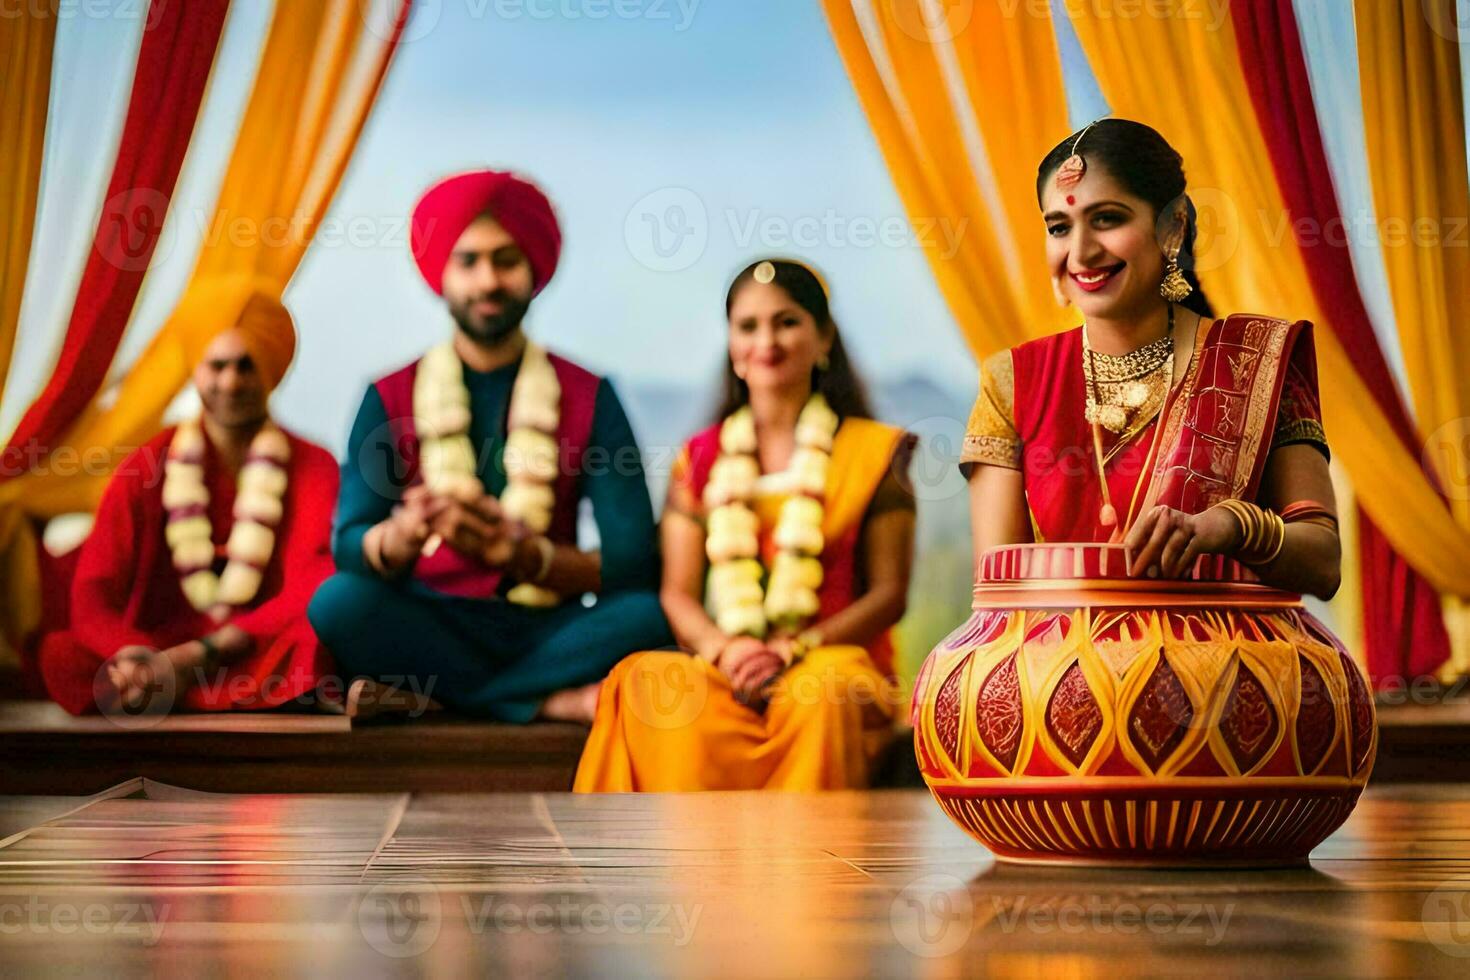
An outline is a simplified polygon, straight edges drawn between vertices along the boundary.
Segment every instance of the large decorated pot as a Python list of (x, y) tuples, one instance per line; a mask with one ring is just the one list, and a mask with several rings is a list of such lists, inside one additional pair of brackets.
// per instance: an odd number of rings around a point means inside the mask
[(1121, 545), (1012, 545), (987, 552), (980, 565), (971, 619), (931, 652), (916, 682), (913, 715), (917, 759), (932, 794), (950, 817), (1004, 861), (1148, 865), (1297, 864), (1348, 817), (1367, 781), (1376, 752), (1375, 708), (1365, 676), (1338, 640), (1302, 606), (1300, 597), (1264, 586), (1247, 568), (1220, 557), (1203, 557), (1185, 580), (1165, 581), (1129, 577)]

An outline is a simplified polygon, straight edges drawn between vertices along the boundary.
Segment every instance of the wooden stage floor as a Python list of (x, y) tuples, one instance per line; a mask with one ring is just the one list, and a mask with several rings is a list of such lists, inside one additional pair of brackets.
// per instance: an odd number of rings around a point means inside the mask
[(1354, 976), (1465, 975), (1470, 965), (1470, 788), (1405, 785), (1372, 788), (1348, 824), (1318, 849), (1309, 870), (1248, 872), (1114, 872), (1004, 867), (950, 824), (924, 792), (581, 797), (562, 794), (215, 795), (136, 780), (98, 798), (0, 797), (0, 974), (344, 975), (687, 976), (1011, 975), (1061, 977), (1144, 975)]

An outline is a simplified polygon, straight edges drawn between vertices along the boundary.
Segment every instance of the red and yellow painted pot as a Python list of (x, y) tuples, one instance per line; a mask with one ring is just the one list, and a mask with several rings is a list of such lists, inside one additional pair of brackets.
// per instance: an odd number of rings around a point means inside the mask
[(1366, 677), (1339, 641), (1303, 607), (1298, 596), (1263, 586), (1246, 568), (1221, 557), (1202, 558), (1187, 579), (1166, 582), (1128, 577), (1121, 545), (1012, 545), (992, 550), (982, 560), (971, 619), (931, 652), (916, 682), (913, 715), (917, 760), (931, 791), (947, 815), (1004, 861), (1185, 866), (1298, 864), (1348, 817), (1367, 782), (1377, 747), (1375, 710)]

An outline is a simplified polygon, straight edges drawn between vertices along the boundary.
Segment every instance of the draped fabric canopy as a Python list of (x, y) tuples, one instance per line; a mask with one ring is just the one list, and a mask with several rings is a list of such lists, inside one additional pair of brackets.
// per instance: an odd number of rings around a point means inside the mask
[[(4, 391), (13, 351), (34, 226), (50, 91), (52, 55), (57, 25), (56, 16), (0, 17), (0, 395)], [(26, 607), (25, 596), (39, 589), (33, 565), (22, 552), (0, 550), (0, 580), (7, 584), (0, 591), (0, 625), (26, 622), (33, 615)], [(23, 516), (0, 508), (0, 541), (22, 534)], [(19, 639), (19, 629), (0, 629), (0, 660)]]
[[(208, 236), (196, 262), (191, 283), (233, 273), (264, 277), (283, 291), (301, 260), (336, 191), (380, 87), (408, 15), (411, 0), (378, 0), (389, 10), (384, 31), (358, 0), (324, 0), (310, 3), (278, 2), (212, 218), (212, 228), (245, 229), (247, 233)], [(102, 265), (82, 282), (64, 347), (79, 351), (100, 340), (111, 349), (61, 361), (52, 398), (39, 405), (32, 430), (58, 434), (23, 475), (0, 484), (0, 566), (16, 572), (0, 584), (0, 625), (13, 642), (34, 627), (40, 612), (35, 583), (35, 541), (28, 520), (93, 509), (116, 463), (158, 429), (165, 409), (183, 386), (191, 369), (183, 354), (184, 325), (175, 317), (161, 323), (145, 351), (128, 370), (118, 391), (104, 401), (96, 394), (137, 296), (137, 282), (116, 266), (137, 264), (140, 280), (148, 261), (118, 263), (118, 249), (107, 245), (106, 213), (102, 214), (93, 261)], [(156, 27), (144, 38), (129, 109), (130, 124), (136, 109), (144, 123), (126, 128), (112, 176), (130, 193), (151, 176), (159, 179), (148, 202), (167, 208), (166, 185), (176, 179), (208, 80), (208, 67), (224, 16), (224, 3), (212, 0), (187, 5), (154, 0)], [(65, 452), (71, 466), (49, 456), (53, 446)]]
[[(1345, 227), (1317, 118), (1303, 46), (1292, 7), (1269, 0), (1234, 0), (1232, 8), (1242, 69), (1282, 195), (1289, 210), (1312, 290), (1343, 346), (1353, 352), (1354, 367), (1393, 429), (1382, 438), (1397, 438), (1409, 452), (1416, 452), (1418, 444), (1412, 419), (1399, 394), (1354, 273), (1352, 254), (1336, 231)], [(1349, 550), (1348, 569), (1356, 553), (1361, 574), (1355, 586), (1371, 595), (1394, 595), (1399, 602), (1362, 602), (1361, 629), (1367, 663), (1376, 675), (1404, 670), (1415, 676), (1428, 674), (1451, 657), (1437, 593), (1393, 549), (1373, 520), (1359, 511), (1355, 550)]]
[[(1405, 414), (1386, 388), (1383, 355), (1354, 356), (1374, 339), (1361, 302), (1321, 293), (1342, 286), (1347, 263), (1304, 254), (1292, 223), (1303, 207), (1329, 212), (1321, 189), (1283, 185), (1266, 131), (1291, 117), (1259, 113), (1242, 64), (1243, 53), (1285, 57), (1281, 20), (1271, 22), (1257, 5), (1236, 1), (1222, 21), (1202, 16), (1201, 5), (1165, 4), (1164, 12), (1126, 0), (1098, 0), (1063, 5), (1113, 113), (1150, 124), (1165, 134), (1185, 158), (1192, 198), (1201, 214), (1198, 272), (1217, 309), (1311, 319), (1325, 328), (1317, 334), (1327, 431), (1348, 434), (1332, 442), (1362, 505), (1391, 545), (1437, 590), (1451, 596), (1470, 596), (1470, 533), (1441, 497), (1433, 474), (1422, 466)], [(931, 0), (823, 0), (833, 35), (907, 208), (915, 215), (936, 213), (985, 227), (966, 237), (952, 263), (931, 262), (956, 319), (977, 357), (1063, 326), (1041, 297), (1045, 281), (1032, 185), (1035, 163), (1067, 132), (1059, 62), (1047, 4), (939, 4)], [(1415, 72), (1410, 88), (1437, 105), (1460, 97), (1446, 67)], [(1359, 10), (1397, 10), (1403, 23), (1419, 17), (1419, 0), (1360, 0)], [(1420, 146), (1419, 167), (1435, 167), (1435, 153), (1452, 153), (1454, 133), (1443, 123), (1438, 142)], [(1465, 214), (1444, 196), (1413, 201), (1406, 214)], [(983, 88), (955, 86), (944, 64), (966, 62)], [(1463, 128), (1458, 149), (1459, 170), (1444, 179), (1465, 192)], [(1442, 370), (1464, 365), (1440, 342)], [(956, 149), (965, 132), (978, 132), (980, 145)], [(1266, 36), (1237, 38), (1238, 21)], [(1016, 106), (1025, 105), (1038, 126), (1028, 130)], [(1321, 168), (1320, 159), (1298, 146), (1297, 157)], [(1403, 314), (1398, 319), (1405, 345), (1418, 328), (1405, 329)], [(1305, 86), (1304, 71), (1278, 75)], [(1330, 173), (1313, 174), (1331, 193)], [(1278, 17), (1291, 17), (1289, 5), (1276, 3)], [(996, 44), (1024, 59), (995, 53)], [(1449, 63), (1442, 50), (1430, 65)], [(1381, 35), (1365, 52), (1382, 47)]]
[(1035, 232), (1035, 163), (1067, 130), (1067, 106), (1056, 42), (1049, 18), (1004, 15), (1003, 4), (974, 4), (964, 28), (953, 31), (912, 0), (893, 3), (823, 0), (823, 7), (840, 52), (908, 213), (915, 218), (971, 219), (952, 258), (928, 248), (925, 254), (970, 348), (979, 356), (1073, 322), (1055, 305), (1043, 256), (1043, 242)]
[[(31, 404), (9, 441), (9, 451), (16, 456), (28, 446), (53, 447), (98, 392), (121, 340), (154, 253), (193, 132), (225, 20), (229, 0), (195, 0), (189, 3), (162, 3), (152, 11), (157, 20), (143, 35), (124, 126), (92, 245), (76, 295), (57, 364), (41, 395)], [(18, 472), (0, 471), (1, 482)]]
[(0, 17), (0, 394), (4, 391), (16, 337), (16, 330), (28, 265), (40, 183), (57, 18), (53, 16)]
[[(1374, 199), (1382, 232), (1383, 253), (1416, 420), (1429, 458), (1446, 482), (1450, 509), (1460, 530), (1470, 533), (1470, 475), (1465, 447), (1470, 444), (1470, 347), (1465, 325), (1470, 322), (1470, 229), (1470, 177), (1467, 173), (1465, 107), (1461, 96), (1461, 37), (1470, 24), (1457, 25), (1455, 0), (1416, 0), (1412, 3), (1356, 0), (1363, 112)], [(1446, 676), (1470, 673), (1470, 607), (1464, 590), (1454, 591), (1445, 608), (1453, 651)], [(1387, 223), (1394, 222), (1407, 233), (1399, 233)]]

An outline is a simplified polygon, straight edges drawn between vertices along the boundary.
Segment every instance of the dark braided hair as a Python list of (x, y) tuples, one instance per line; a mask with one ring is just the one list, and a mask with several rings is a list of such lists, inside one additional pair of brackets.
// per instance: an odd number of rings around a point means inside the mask
[(1045, 157), (1038, 168), (1037, 183), (1038, 205), (1042, 200), (1047, 182), (1066, 159), (1072, 156), (1074, 144), (1089, 168), (1099, 167), (1109, 173), (1129, 192), (1149, 203), (1155, 210), (1158, 226), (1161, 230), (1182, 197), (1186, 206), (1185, 228), (1177, 261), (1193, 292), (1179, 304), (1207, 319), (1213, 318), (1213, 308), (1205, 295), (1195, 271), (1195, 247), (1198, 230), (1197, 214), (1194, 204), (1187, 196), (1182, 157), (1155, 129), (1128, 119), (1106, 118), (1097, 121), (1088, 129), (1074, 133), (1055, 146)]
[[(823, 395), (839, 418), (873, 418), (866, 392), (849, 359), (836, 324), (831, 315), (826, 289), (814, 272), (801, 263), (778, 259), (754, 261), (737, 275), (728, 290), (725, 305), (727, 319), (739, 291), (753, 281), (756, 268), (768, 260), (773, 267), (775, 276), (770, 283), (783, 289), (796, 304), (812, 316), (820, 333), (833, 339), (826, 368), (813, 368), (812, 391)], [(735, 374), (733, 364), (727, 356), (721, 402), (715, 420), (720, 421), (750, 401), (746, 383)]]

